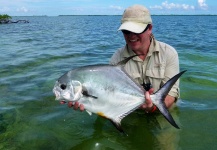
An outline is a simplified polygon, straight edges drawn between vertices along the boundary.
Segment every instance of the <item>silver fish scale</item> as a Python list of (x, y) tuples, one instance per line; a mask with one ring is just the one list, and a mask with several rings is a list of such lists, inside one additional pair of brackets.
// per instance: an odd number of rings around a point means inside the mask
[(61, 77), (59, 80), (61, 83), (61, 80), (66, 81), (66, 77), (68, 81), (75, 80), (80, 82), (86, 89), (90, 95), (97, 97), (97, 99), (92, 98), (83, 96), (79, 101), (84, 105), (87, 110), (98, 114), (101, 113), (106, 117), (114, 120), (123, 115), (129, 113), (133, 110), (139, 107), (145, 101), (144, 96), (144, 90), (127, 75), (123, 69), (119, 66), (113, 67), (115, 66), (104, 65), (99, 66), (92, 66), (82, 67), (71, 71), (66, 75)]
[[(123, 132), (123, 131), (120, 125), (121, 120), (127, 115), (136, 109), (145, 102), (144, 94), (145, 90), (138, 84), (127, 74), (121, 65), (116, 66), (108, 65), (97, 65), (93, 66), (87, 66), (78, 68), (70, 71), (59, 78), (55, 85), (53, 90), (56, 96), (57, 100), (77, 101), (84, 106), (87, 111), (95, 113), (103, 117), (110, 119), (119, 131)], [(165, 106), (164, 101), (165, 97), (168, 93), (174, 84), (178, 79), (185, 71), (182, 71), (173, 77), (169, 80), (155, 93), (151, 96), (152, 102), (156, 105), (158, 109), (164, 116), (174, 127), (179, 128), (178, 126)]]
[(99, 83), (99, 85), (103, 88), (107, 89), (107, 91), (113, 91), (117, 89), (125, 93), (132, 94), (139, 93), (140, 96), (142, 94), (144, 97), (144, 91), (142, 87), (141, 89), (141, 86), (132, 80), (130, 76), (127, 74), (125, 72), (121, 67), (117, 66), (116, 67), (107, 65), (101, 65), (100, 67), (98, 66), (91, 66), (84, 67), (74, 70), (73, 69), (70, 73), (70, 78), (74, 80), (77, 80), (84, 83), (86, 82)]

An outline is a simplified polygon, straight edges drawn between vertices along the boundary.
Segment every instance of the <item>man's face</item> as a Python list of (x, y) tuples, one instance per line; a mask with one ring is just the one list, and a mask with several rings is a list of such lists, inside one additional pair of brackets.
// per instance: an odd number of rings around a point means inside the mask
[(143, 51), (145, 47), (146, 49), (148, 45), (149, 47), (150, 41), (150, 36), (152, 32), (152, 25), (149, 25), (149, 26), (146, 30), (139, 34), (127, 31), (123, 31), (123, 34), (126, 42), (131, 49), (135, 52)]

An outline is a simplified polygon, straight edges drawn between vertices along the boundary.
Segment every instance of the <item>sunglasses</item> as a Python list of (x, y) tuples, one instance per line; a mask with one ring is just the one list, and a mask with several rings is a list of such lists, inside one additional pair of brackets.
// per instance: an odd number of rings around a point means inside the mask
[(145, 31), (149, 28), (150, 24), (148, 24), (146, 28), (140, 33), (136, 33), (126, 30), (122, 30), (122, 33), (127, 35), (131, 33), (136, 34), (141, 34), (145, 32), (147, 32)]

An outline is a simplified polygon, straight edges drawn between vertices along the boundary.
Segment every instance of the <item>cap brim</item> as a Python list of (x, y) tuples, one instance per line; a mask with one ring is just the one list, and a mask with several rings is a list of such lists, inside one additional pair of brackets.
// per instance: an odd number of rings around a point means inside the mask
[(139, 33), (143, 32), (148, 24), (134, 22), (126, 21), (128, 22), (123, 22), (119, 28), (118, 31), (121, 30), (126, 30), (130, 31), (134, 33)]

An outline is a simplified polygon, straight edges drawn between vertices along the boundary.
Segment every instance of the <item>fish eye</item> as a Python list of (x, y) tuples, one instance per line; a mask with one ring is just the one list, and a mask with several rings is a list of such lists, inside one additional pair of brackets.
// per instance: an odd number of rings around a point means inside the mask
[(67, 86), (65, 84), (61, 84), (60, 87), (62, 90), (65, 90)]

